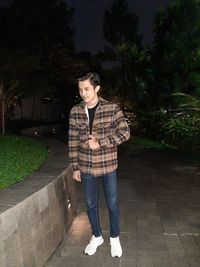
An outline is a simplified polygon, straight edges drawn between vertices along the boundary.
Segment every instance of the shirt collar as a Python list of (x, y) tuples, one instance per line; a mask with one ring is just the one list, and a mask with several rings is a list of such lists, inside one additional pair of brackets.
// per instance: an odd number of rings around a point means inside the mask
[[(105, 101), (102, 97), (98, 97), (99, 108), (98, 106), (99, 109), (100, 107), (103, 103)], [(80, 104), (83, 110), (84, 108), (85, 110), (85, 104), (83, 100)]]

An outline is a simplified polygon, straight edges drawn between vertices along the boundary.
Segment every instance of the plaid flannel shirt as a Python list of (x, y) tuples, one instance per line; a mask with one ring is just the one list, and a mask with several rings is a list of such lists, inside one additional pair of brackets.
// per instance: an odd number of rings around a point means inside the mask
[(83, 173), (89, 174), (93, 176), (100, 176), (109, 173), (113, 171), (117, 168), (118, 164), (117, 157), (117, 145), (118, 145), (126, 141), (130, 138), (130, 131), (126, 121), (122, 112), (119, 107), (115, 104), (108, 101), (100, 97), (98, 107), (95, 113), (92, 129), (92, 134), (98, 141), (101, 147), (97, 149), (90, 149), (86, 143), (88, 139), (89, 135), (89, 123), (86, 108), (83, 102), (73, 107), (70, 113), (69, 124), (69, 135), (68, 143), (69, 161), (72, 167), (73, 171), (79, 170)]

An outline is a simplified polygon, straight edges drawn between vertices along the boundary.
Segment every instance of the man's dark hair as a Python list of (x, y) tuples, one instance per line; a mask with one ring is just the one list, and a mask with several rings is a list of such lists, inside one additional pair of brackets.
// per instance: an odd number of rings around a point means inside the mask
[(81, 77), (77, 79), (78, 82), (81, 81), (89, 80), (92, 86), (93, 85), (95, 87), (99, 85), (100, 85), (100, 79), (99, 75), (95, 72), (90, 72)]

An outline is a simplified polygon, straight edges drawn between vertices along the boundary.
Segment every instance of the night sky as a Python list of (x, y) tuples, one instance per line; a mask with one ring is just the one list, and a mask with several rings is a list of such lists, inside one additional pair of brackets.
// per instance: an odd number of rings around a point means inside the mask
[[(88, 50), (94, 54), (103, 49), (105, 42), (103, 35), (103, 31), (102, 27), (103, 23), (103, 17), (105, 10), (109, 8), (113, 2), (113, 0), (68, 0), (69, 5), (75, 7), (74, 21), (76, 29), (75, 38), (75, 42), (77, 51)], [(152, 41), (152, 33), (153, 19), (156, 11), (161, 7), (161, 3), (167, 1), (161, 0), (129, 0), (129, 10), (135, 12), (139, 17), (139, 31), (143, 36), (143, 44), (146, 44)]]

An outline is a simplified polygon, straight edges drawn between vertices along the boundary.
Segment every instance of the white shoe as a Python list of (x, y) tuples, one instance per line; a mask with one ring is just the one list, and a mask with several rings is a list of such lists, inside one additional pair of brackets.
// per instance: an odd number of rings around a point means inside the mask
[(88, 254), (90, 256), (94, 254), (95, 254), (95, 251), (96, 253), (98, 247), (104, 242), (104, 238), (103, 240), (102, 236), (98, 237), (96, 237), (93, 235), (90, 240), (89, 244), (86, 246), (85, 250), (85, 254)]
[(111, 252), (111, 256), (114, 257), (121, 257), (122, 255), (122, 248), (120, 242), (119, 237), (113, 238), (110, 237)]

